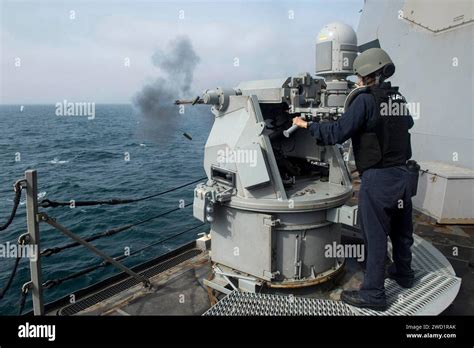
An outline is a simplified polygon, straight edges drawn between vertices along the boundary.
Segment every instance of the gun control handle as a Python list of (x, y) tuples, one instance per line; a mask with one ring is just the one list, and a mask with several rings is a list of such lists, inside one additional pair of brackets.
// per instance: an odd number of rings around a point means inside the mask
[(288, 138), (290, 137), (292, 133), (296, 131), (299, 127), (296, 125), (292, 125), (291, 127), (283, 131), (284, 136)]
[[(291, 134), (295, 132), (299, 127), (296, 125), (292, 125), (292, 126), (284, 131), (283, 132), (284, 136), (288, 138), (292, 135)], [(307, 122), (308, 127), (308, 129), (312, 122)]]

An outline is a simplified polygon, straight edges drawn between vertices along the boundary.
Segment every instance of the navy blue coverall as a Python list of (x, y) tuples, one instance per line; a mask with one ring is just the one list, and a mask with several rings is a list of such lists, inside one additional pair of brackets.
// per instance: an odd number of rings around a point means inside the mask
[[(386, 301), (384, 284), (387, 247), (387, 237), (390, 236), (393, 248), (393, 263), (388, 271), (406, 279), (413, 279), (413, 272), (411, 268), (411, 261), (412, 257), (410, 248), (413, 243), (412, 206), (411, 199), (410, 174), (406, 165), (383, 168), (368, 168), (361, 174), (361, 184), (358, 199), (358, 220), (364, 237), (366, 257), (366, 271), (363, 283), (360, 290), (360, 295), (364, 300), (374, 303), (381, 303)], [(341, 144), (359, 132), (363, 130), (365, 124), (376, 116), (376, 105), (374, 97), (367, 93), (362, 93), (356, 97), (346, 112), (336, 122), (312, 123), (309, 128), (310, 132), (320, 145), (330, 145)], [(410, 129), (413, 125), (413, 120), (410, 115)]]

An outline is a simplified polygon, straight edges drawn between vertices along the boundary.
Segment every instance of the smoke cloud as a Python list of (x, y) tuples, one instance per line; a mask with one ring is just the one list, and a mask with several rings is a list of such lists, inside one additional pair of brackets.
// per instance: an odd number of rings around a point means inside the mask
[(186, 37), (181, 37), (171, 43), (170, 50), (167, 52), (157, 51), (152, 55), (152, 60), (155, 65), (167, 74), (169, 80), (179, 83), (178, 87), (182, 93), (189, 93), (193, 78), (194, 71), (200, 60), (193, 48), (190, 40)]
[(195, 69), (201, 59), (196, 53), (189, 38), (184, 36), (176, 38), (170, 42), (165, 50), (159, 49), (154, 52), (151, 58), (154, 66), (159, 69), (160, 75), (155, 81), (144, 86), (133, 98), (133, 104), (145, 118), (145, 125), (150, 131), (150, 126), (155, 129), (165, 129), (171, 127), (177, 123), (176, 119), (179, 115), (179, 107), (174, 104), (174, 100), (185, 97), (193, 97), (190, 93)]

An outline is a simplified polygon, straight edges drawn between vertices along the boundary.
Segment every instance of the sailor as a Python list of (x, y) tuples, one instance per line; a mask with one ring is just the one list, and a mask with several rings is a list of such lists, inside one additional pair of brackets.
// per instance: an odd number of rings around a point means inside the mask
[[(293, 124), (309, 130), (319, 145), (329, 145), (342, 144), (351, 137), (357, 170), (361, 178), (361, 183), (358, 199), (358, 219), (364, 238), (366, 256), (364, 281), (358, 291), (342, 291), (341, 300), (354, 306), (383, 311), (387, 309), (387, 303), (383, 279), (387, 276), (393, 279), (402, 287), (409, 288), (413, 286), (414, 273), (411, 267), (412, 254), (410, 249), (413, 243), (412, 207), (411, 198), (416, 191), (417, 169), (410, 170), (416, 162), (408, 161), (411, 157), (411, 147), (409, 130), (414, 124), (412, 117), (402, 106), (407, 102), (398, 91), (398, 87), (392, 87), (390, 83), (384, 81), (395, 73), (395, 66), (387, 53), (379, 48), (371, 48), (360, 54), (355, 60), (353, 66), (358, 78), (359, 93), (352, 100), (344, 114), (335, 122), (308, 123), (299, 117), (293, 118)], [(390, 237), (393, 248), (393, 263), (385, 270), (388, 237)], [(399, 107), (393, 108), (396, 103)]]

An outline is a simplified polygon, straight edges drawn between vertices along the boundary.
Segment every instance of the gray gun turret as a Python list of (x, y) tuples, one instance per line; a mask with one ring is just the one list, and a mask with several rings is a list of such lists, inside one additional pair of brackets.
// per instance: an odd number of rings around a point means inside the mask
[[(324, 252), (324, 247), (340, 240), (339, 222), (343, 219), (350, 224), (355, 223), (355, 209), (340, 208), (352, 195), (351, 180), (340, 151), (336, 146), (319, 146), (308, 131), (292, 127), (292, 118), (299, 116), (310, 121), (329, 122), (338, 118), (343, 113), (345, 100), (354, 84), (345, 79), (352, 74), (352, 63), (357, 53), (357, 43), (354, 31), (346, 25), (334, 23), (325, 27), (318, 36), (316, 46), (316, 76), (312, 77), (309, 73), (278, 79), (242, 82), (236, 88), (207, 90), (199, 97), (189, 100), (177, 100), (175, 104), (210, 104), (215, 120), (205, 147), (204, 166), (209, 181), (196, 186), (194, 200), (194, 216), (200, 220), (211, 223), (212, 259), (227, 274), (243, 273), (254, 280), (254, 284), (265, 282), (271, 286), (303, 286), (322, 281), (341, 269), (344, 261), (340, 258), (327, 258)], [(220, 279), (216, 272), (216, 283)]]

